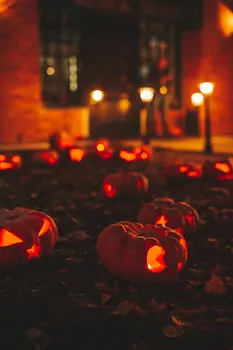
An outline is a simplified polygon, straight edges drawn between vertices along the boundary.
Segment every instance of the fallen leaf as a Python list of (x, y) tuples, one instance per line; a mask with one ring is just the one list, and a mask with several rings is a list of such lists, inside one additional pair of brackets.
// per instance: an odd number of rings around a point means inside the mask
[(68, 234), (67, 237), (76, 239), (77, 240), (94, 239), (90, 236), (89, 236), (85, 230), (81, 230), (83, 231), (76, 231)]
[(226, 294), (226, 287), (225, 285), (219, 276), (212, 275), (211, 279), (205, 284), (205, 292), (215, 294), (222, 295)]
[(116, 310), (112, 311), (111, 313), (115, 315), (122, 315), (122, 316), (126, 315), (131, 311), (134, 309), (134, 304), (129, 301), (125, 300), (125, 301), (119, 303), (117, 306)]
[(104, 293), (103, 295), (102, 293), (101, 304), (105, 304), (107, 301), (111, 299), (111, 295), (107, 294)]
[(170, 325), (171, 326), (165, 326), (163, 329), (163, 334), (168, 338), (176, 338), (181, 337), (184, 333), (183, 329), (182, 327)]

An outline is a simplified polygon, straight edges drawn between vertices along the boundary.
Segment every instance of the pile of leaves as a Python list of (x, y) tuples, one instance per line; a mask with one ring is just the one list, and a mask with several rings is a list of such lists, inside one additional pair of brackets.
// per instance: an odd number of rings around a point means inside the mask
[(113, 169), (98, 165), (88, 168), (70, 168), (55, 170), (50, 173), (34, 175), (28, 171), (14, 176), (7, 176), (2, 180), (0, 205), (9, 209), (22, 206), (45, 211), (55, 219), (59, 228), (60, 237), (51, 255), (41, 260), (15, 270), (0, 272), (0, 349), (41, 349), (52, 350), (93, 349), (98, 347), (103, 350), (117, 349), (126, 350), (173, 350), (177, 349), (200, 350), (208, 348), (226, 350), (233, 349), (232, 329), (233, 325), (233, 215), (232, 183), (218, 184), (217, 188), (207, 183), (166, 183), (160, 175), (160, 166), (145, 169), (150, 179), (151, 185), (149, 194), (145, 201), (158, 196), (170, 196), (174, 199), (187, 201), (198, 210), (203, 222), (195, 234), (189, 240), (189, 261), (173, 285), (145, 285), (131, 284), (114, 279), (104, 268), (99, 261), (96, 252), (96, 240), (103, 227), (121, 220), (136, 220), (142, 201), (121, 199), (116, 202), (105, 199), (101, 191), (102, 179)]

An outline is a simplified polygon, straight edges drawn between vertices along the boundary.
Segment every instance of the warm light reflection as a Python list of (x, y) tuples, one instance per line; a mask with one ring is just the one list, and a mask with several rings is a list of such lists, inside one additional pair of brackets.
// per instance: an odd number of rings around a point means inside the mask
[(218, 7), (218, 14), (219, 28), (222, 33), (225, 37), (229, 37), (232, 35), (233, 31), (233, 12), (226, 6), (221, 2), (219, 2)]
[(124, 113), (127, 112), (130, 107), (130, 102), (128, 98), (122, 98), (119, 102), (119, 106), (120, 110)]
[(148, 250), (146, 260), (148, 269), (152, 272), (155, 273), (159, 273), (163, 271), (166, 267), (166, 265), (164, 261), (165, 251), (162, 247), (156, 245), (154, 246), (153, 246)]
[(154, 223), (157, 225), (167, 226), (166, 225), (168, 221), (166, 217), (164, 216), (166, 215), (161, 215), (157, 221)]

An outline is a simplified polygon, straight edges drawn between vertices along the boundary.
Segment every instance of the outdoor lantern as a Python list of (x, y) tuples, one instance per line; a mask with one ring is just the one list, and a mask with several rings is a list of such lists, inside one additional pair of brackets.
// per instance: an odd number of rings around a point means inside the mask
[(197, 226), (200, 221), (199, 215), (194, 208), (187, 203), (183, 202), (176, 202), (169, 198), (157, 198), (152, 202), (145, 204), (141, 209), (138, 215), (138, 221), (144, 224), (153, 224), (167, 226), (185, 235), (193, 231)]
[(195, 107), (199, 107), (203, 105), (204, 103), (204, 97), (202, 93), (198, 92), (194, 93), (193, 93), (191, 97), (191, 101), (193, 106)]
[(211, 82), (204, 82), (199, 85), (200, 91), (204, 96), (209, 96), (213, 93), (214, 89), (214, 84)]
[(101, 102), (104, 98), (104, 92), (101, 90), (98, 89), (93, 91), (90, 94), (90, 102), (96, 103)]
[(143, 103), (148, 103), (152, 102), (152, 101), (154, 97), (155, 89), (151, 87), (142, 87), (138, 89), (140, 97), (140, 98)]
[(106, 227), (100, 234), (97, 241), (97, 252), (100, 260), (108, 271), (113, 275), (124, 280), (135, 282), (170, 282), (178, 273), (182, 269), (186, 262), (188, 257), (188, 247), (185, 238), (178, 232), (164, 226), (148, 225), (144, 226), (140, 223), (123, 221)]
[(5, 208), (0, 209), (0, 248), (1, 252), (0, 257), (0, 268), (16, 267), (32, 259), (37, 259), (44, 255), (48, 255), (51, 251), (58, 237), (58, 229), (53, 219), (45, 213), (30, 209), (18, 207), (12, 210), (4, 209)]

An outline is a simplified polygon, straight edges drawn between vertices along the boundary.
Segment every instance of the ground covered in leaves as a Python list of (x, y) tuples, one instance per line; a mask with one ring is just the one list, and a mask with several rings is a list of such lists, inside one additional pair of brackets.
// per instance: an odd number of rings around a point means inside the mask
[[(27, 169), (21, 173), (5, 175), (2, 179), (0, 205), (13, 210), (17, 205), (45, 211), (55, 219), (59, 228), (60, 236), (52, 254), (48, 257), (17, 270), (0, 272), (0, 349), (70, 350), (74, 349), (131, 350), (201, 350), (208, 349), (228, 350), (233, 349), (233, 212), (232, 182), (209, 184), (197, 179), (192, 182), (167, 182), (161, 171), (162, 165), (140, 165), (138, 170), (143, 170), (149, 177), (151, 185), (149, 195), (141, 201), (124, 199), (114, 202), (104, 199), (101, 190), (101, 184), (105, 175), (114, 170), (114, 166), (94, 162), (90, 164), (61, 166), (50, 173), (33, 173)], [(147, 201), (158, 196), (169, 196), (174, 199), (187, 201), (197, 209), (205, 222), (189, 240), (189, 260), (176, 282), (171, 285), (144, 285), (130, 284), (115, 279), (109, 275), (99, 261), (96, 252), (96, 239), (103, 228), (109, 224), (122, 220), (136, 220), (142, 201)], [(213, 276), (218, 278), (216, 283), (208, 284)], [(223, 287), (219, 288), (219, 280)]]

